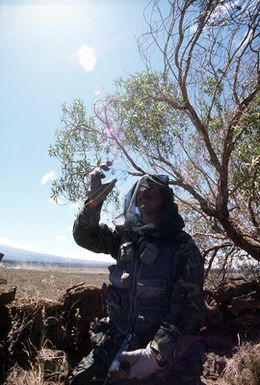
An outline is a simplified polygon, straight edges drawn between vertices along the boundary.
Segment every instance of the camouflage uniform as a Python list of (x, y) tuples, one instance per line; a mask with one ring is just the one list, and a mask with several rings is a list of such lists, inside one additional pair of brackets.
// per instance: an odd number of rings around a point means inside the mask
[(132, 350), (145, 347), (148, 342), (152, 341), (151, 346), (170, 362), (169, 366), (165, 369), (144, 380), (124, 380), (115, 383), (120, 384), (144, 384), (199, 385), (202, 357), (202, 348), (198, 337), (190, 337), (196, 335), (203, 323), (205, 311), (202, 293), (203, 279), (203, 263), (201, 254), (190, 236), (181, 229), (184, 225), (175, 207), (175, 217), (165, 212), (162, 217), (159, 225), (151, 224), (133, 228), (125, 226), (117, 227), (113, 230), (106, 225), (99, 224), (101, 205), (96, 209), (84, 208), (75, 222), (73, 232), (75, 241), (81, 246), (97, 253), (108, 253), (116, 260), (116, 264), (109, 267), (109, 274), (110, 283), (107, 290), (108, 319), (97, 323), (92, 331), (93, 350), (68, 377), (66, 384), (73, 385), (102, 384), (110, 364), (127, 334), (133, 336), (127, 349)]

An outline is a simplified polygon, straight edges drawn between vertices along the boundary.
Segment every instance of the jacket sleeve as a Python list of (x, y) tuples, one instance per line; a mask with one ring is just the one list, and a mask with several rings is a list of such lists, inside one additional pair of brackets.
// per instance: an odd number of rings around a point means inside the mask
[(168, 312), (162, 321), (160, 327), (155, 335), (151, 345), (152, 347), (166, 357), (174, 352), (176, 345), (181, 337), (198, 332), (204, 322), (205, 312), (205, 305), (203, 297), (203, 282), (204, 270), (202, 257), (192, 238), (185, 233), (186, 242), (182, 242), (176, 251), (174, 261), (174, 270), (178, 272), (173, 281), (171, 298)]
[(78, 216), (74, 223), (73, 230), (73, 235), (74, 239), (78, 245), (87, 249), (94, 252), (99, 253), (111, 254), (112, 257), (116, 258), (117, 252), (118, 238), (117, 231), (112, 229), (104, 224), (99, 224), (100, 219), (100, 215), (102, 204), (95, 208), (86, 208), (85, 206)]

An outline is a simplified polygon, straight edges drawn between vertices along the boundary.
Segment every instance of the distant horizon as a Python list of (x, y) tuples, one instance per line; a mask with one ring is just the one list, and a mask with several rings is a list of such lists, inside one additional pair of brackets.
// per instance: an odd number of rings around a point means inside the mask
[(105, 265), (109, 264), (109, 261), (102, 258), (102, 255), (96, 257), (95, 259), (87, 257), (87, 252), (85, 258), (80, 255), (79, 257), (71, 256), (72, 257), (47, 253), (43, 253), (27, 249), (20, 248), (16, 248), (11, 246), (5, 245), (0, 245), (0, 253), (3, 253), (4, 255), (2, 262), (16, 261), (19, 262), (27, 262), (32, 263), (30, 262), (41, 263), (76, 263), (86, 264), (88, 263), (100, 265), (100, 264)]

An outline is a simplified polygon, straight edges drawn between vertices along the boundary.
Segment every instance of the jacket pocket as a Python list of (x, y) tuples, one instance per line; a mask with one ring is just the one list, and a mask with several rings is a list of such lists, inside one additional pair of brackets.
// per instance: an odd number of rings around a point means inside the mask
[(115, 314), (127, 314), (127, 311), (129, 307), (128, 299), (127, 294), (127, 290), (121, 289), (111, 285), (108, 286), (107, 295), (107, 299), (108, 309), (110, 314), (108, 315), (111, 317), (115, 316)]
[(108, 267), (108, 268), (110, 272), (109, 275), (109, 279), (112, 285), (122, 289), (126, 289), (130, 287), (130, 282), (131, 276), (130, 278), (130, 273), (124, 269), (123, 269), (117, 265), (112, 265)]
[(139, 298), (156, 299), (164, 298), (167, 292), (167, 285), (166, 281), (157, 279), (144, 279), (139, 281), (137, 284), (137, 295)]
[(124, 242), (120, 247), (120, 260), (125, 263), (132, 261), (134, 258), (134, 246), (133, 242)]
[(161, 250), (157, 247), (152, 243), (146, 243), (144, 250), (141, 254), (140, 256), (140, 260), (145, 264), (148, 265), (152, 265), (156, 260), (159, 254), (160, 251)]

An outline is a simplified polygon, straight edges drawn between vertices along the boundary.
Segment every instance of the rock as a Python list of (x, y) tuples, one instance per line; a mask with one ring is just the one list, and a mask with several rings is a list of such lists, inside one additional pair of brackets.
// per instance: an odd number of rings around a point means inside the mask
[(68, 371), (68, 365), (65, 353), (61, 350), (57, 350), (42, 348), (38, 353), (38, 362), (43, 374), (43, 379), (47, 381), (62, 381), (65, 375)]
[(44, 320), (44, 328), (43, 337), (45, 342), (44, 344), (46, 347), (59, 349), (63, 349), (65, 348), (64, 344), (65, 338), (65, 331), (61, 321), (58, 317), (50, 316)]
[(206, 357), (205, 362), (203, 366), (203, 377), (209, 380), (209, 379), (214, 381), (218, 379), (220, 377), (224, 370), (226, 366), (226, 361), (225, 357), (219, 355), (212, 352), (211, 352), (206, 355)]
[(0, 306), (6, 305), (9, 304), (15, 299), (16, 287), (11, 286), (3, 284), (0, 284)]
[(2, 328), (4, 328), (11, 323), (11, 318), (9, 313), (9, 309), (5, 306), (0, 306), (0, 316), (1, 314), (0, 321), (0, 336), (2, 333)]

